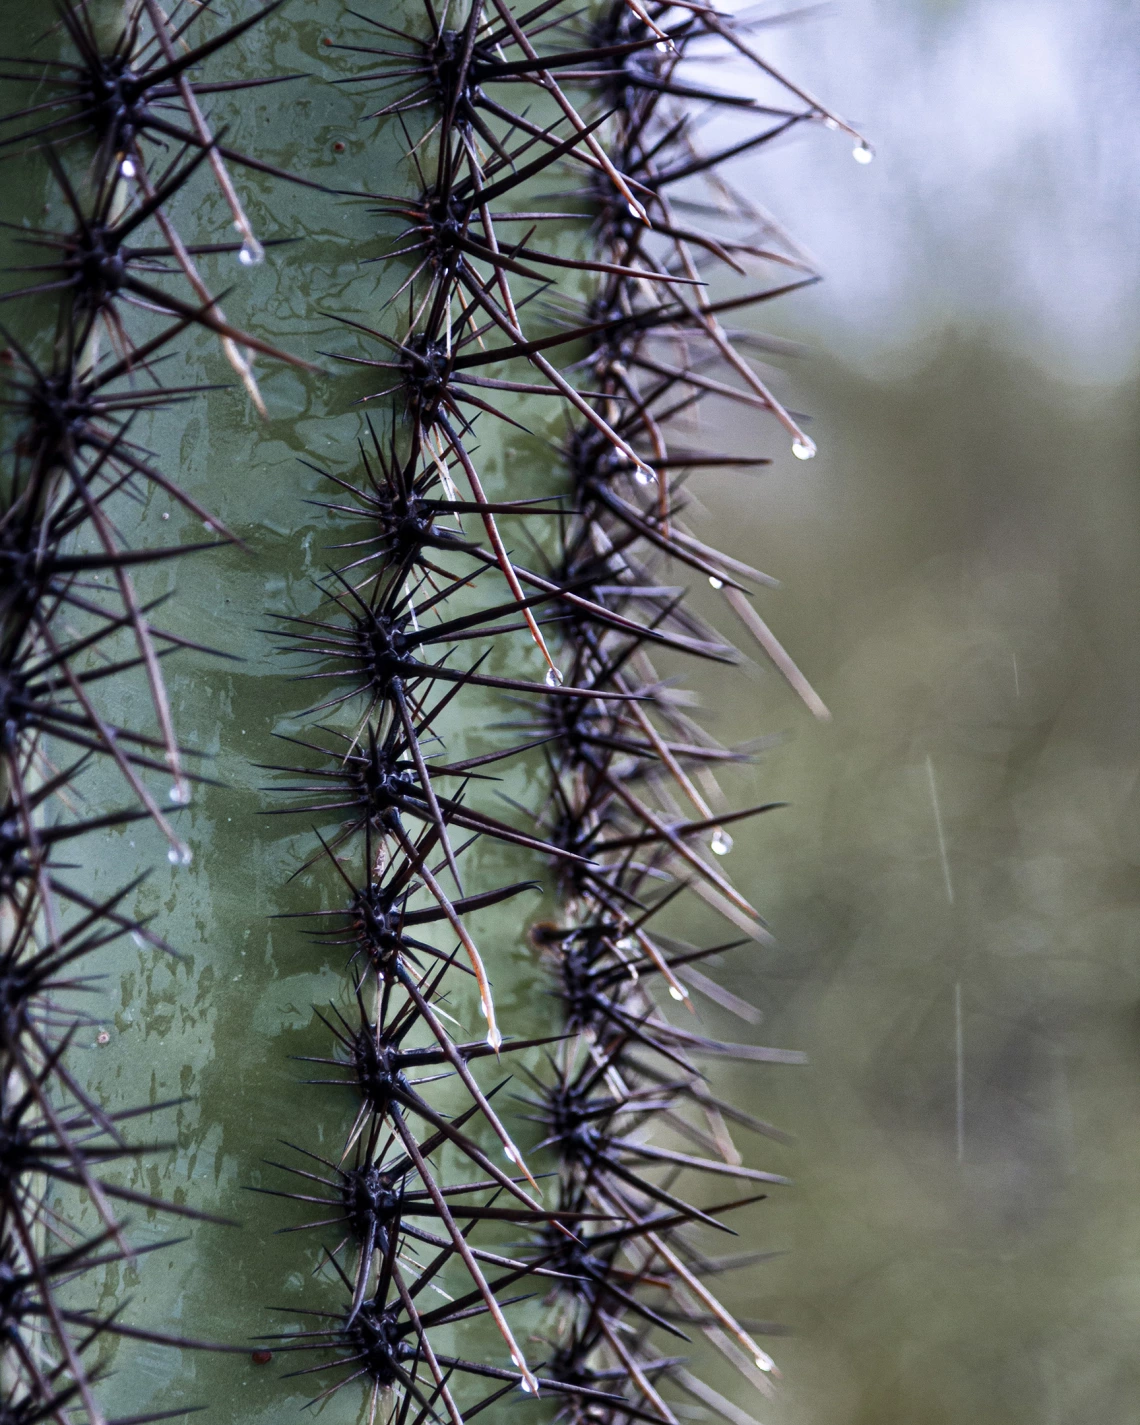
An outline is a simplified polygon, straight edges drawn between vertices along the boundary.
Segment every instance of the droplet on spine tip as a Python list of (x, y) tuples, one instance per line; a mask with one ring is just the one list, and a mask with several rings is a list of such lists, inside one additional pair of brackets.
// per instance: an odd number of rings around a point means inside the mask
[(817, 453), (817, 448), (814, 442), (806, 436), (802, 436), (793, 441), (791, 449), (794, 456), (801, 461), (806, 461), (814, 458)]
[(255, 239), (247, 236), (238, 254), (239, 261), (243, 266), (248, 267), (259, 265), (264, 259), (264, 247)]
[(725, 856), (733, 849), (733, 840), (723, 829), (717, 828), (713, 833), (710, 843), (710, 848), (717, 856)]
[(858, 164), (865, 165), (870, 164), (873, 160), (875, 155), (873, 149), (865, 142), (861, 142), (853, 148), (853, 157)]
[(545, 682), (548, 687), (559, 687), (563, 685), (564, 681), (563, 675), (557, 667), (551, 666), (545, 674)]

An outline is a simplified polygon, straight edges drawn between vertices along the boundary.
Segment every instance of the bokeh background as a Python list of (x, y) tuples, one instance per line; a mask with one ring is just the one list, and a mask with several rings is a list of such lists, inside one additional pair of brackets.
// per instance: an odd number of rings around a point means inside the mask
[(1140, 501), (1136, 469), (1137, 159), (1134, 123), (1140, 13), (1114, 0), (848, 0), (804, 12), (766, 34), (767, 53), (867, 131), (878, 157), (860, 168), (840, 135), (810, 134), (755, 166), (765, 202), (821, 262), (827, 283), (765, 315), (779, 335), (805, 343), (804, 357), (784, 364), (784, 391), (810, 415), (821, 454), (807, 467), (785, 457), (742, 498), (708, 483), (709, 528), (785, 583), (763, 609), (834, 713), (819, 727), (767, 678), (757, 688), (768, 724), (786, 734), (754, 776), (792, 807), (739, 839), (733, 866), (780, 940), (747, 988), (761, 987), (768, 1039), (807, 1050), (812, 1065), (771, 1075), (766, 1110), (797, 1136), (783, 1158), (797, 1185), (767, 1206), (762, 1245), (789, 1250), (734, 1290), (742, 1310), (788, 1324), (775, 1349), (785, 1377), (760, 1418), (781, 1425), (1055, 1425), (1077, 1418), (1120, 1425), (1137, 1419), (1137, 1112), (1140, 1108), (1136, 946), (1140, 892), (1137, 628)]

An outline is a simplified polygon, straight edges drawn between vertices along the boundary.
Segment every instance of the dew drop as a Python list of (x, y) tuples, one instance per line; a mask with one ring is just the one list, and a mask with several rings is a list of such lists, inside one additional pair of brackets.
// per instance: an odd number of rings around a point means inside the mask
[(616, 942), (616, 949), (623, 951), (628, 951), (634, 949), (634, 940), (627, 936), (620, 939)]
[(127, 179), (133, 179), (136, 175), (136, 167), (134, 163), (129, 157), (122, 161), (120, 170), (123, 177)]
[(831, 116), (827, 116), (823, 121), (825, 128), (831, 131), (837, 131), (840, 126), (837, 120)]
[(628, 968), (628, 976), (630, 983), (636, 984), (639, 980), (639, 973), (636, 967), (631, 964)]
[(714, 576), (709, 576), (708, 582), (712, 588), (718, 590), (724, 587), (724, 581)]
[(671, 985), (669, 988), (669, 993), (672, 998), (677, 1001), (683, 1001), (686, 997), (683, 991), (675, 985)]
[(503, 1151), (507, 1160), (517, 1165), (521, 1163), (521, 1158), (516, 1148), (512, 1145), (505, 1145)]
[(634, 478), (637, 484), (644, 486), (648, 486), (656, 484), (656, 476), (654, 472), (646, 467), (639, 465), (634, 468)]
[(502, 1043), (502, 1036), (497, 1027), (493, 1027), (488, 1030), (486, 1038), (486, 1042), (493, 1051), (498, 1053)]
[(815, 457), (817, 453), (817, 447), (811, 439), (805, 436), (794, 440), (792, 446), (792, 453), (799, 460), (806, 461)]
[(865, 142), (861, 142), (853, 148), (853, 157), (858, 164), (865, 165), (870, 164), (874, 158), (874, 150)]
[(144, 948), (146, 943), (141, 935), (136, 931), (131, 931), (131, 939), (138, 948)]
[(187, 866), (191, 864), (194, 855), (189, 847), (183, 844), (170, 847), (167, 853), (167, 859), (173, 865)]
[(243, 243), (238, 255), (239, 261), (244, 267), (252, 267), (258, 265), (264, 261), (264, 248), (255, 238), (247, 237)]
[(563, 675), (558, 668), (551, 666), (545, 674), (545, 682), (548, 687), (559, 687), (563, 685), (564, 681)]
[(733, 850), (733, 840), (723, 829), (717, 828), (713, 833), (710, 843), (710, 848), (714, 854), (723, 857)]
[(191, 798), (191, 793), (188, 784), (177, 782), (171, 786), (168, 795), (170, 802), (176, 805), (185, 805), (189, 803)]

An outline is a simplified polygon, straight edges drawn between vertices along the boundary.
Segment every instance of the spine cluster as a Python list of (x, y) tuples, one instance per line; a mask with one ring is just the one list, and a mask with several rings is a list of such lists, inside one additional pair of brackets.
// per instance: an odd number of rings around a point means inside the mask
[[(93, 1305), (107, 1270), (154, 1250), (129, 1244), (126, 1214), (159, 1212), (191, 1219), (204, 1215), (129, 1187), (131, 1165), (158, 1146), (131, 1142), (128, 1129), (181, 1101), (109, 1112), (87, 1091), (75, 1052), (101, 1043), (92, 995), (100, 986), (92, 968), (134, 941), (174, 955), (155, 928), (130, 912), (138, 879), (107, 893), (91, 889), (105, 836), (141, 819), (155, 823), (175, 865), (190, 860), (174, 816), (202, 774), (177, 740), (161, 673), (165, 657), (193, 643), (158, 626), (156, 604), (140, 598), (133, 579), (140, 569), (208, 546), (137, 543), (130, 535), (134, 508), (154, 493), (225, 537), (203, 507), (154, 461), (139, 436), (149, 416), (198, 394), (163, 382), (164, 363), (188, 330), (213, 332), (255, 402), (252, 353), (282, 354), (229, 323), (198, 269), (204, 256), (220, 252), (262, 258), (227, 169), (231, 163), (264, 166), (217, 141), (204, 114), (204, 64), (219, 59), (268, 9), (198, 42), (199, 7), (169, 18), (157, 0), (117, 7), (118, 30), (100, 29), (86, 0), (56, 6), (55, 57), (7, 58), (2, 79), (17, 99), (0, 124), (0, 154), (8, 172), (47, 168), (53, 227), (37, 212), (5, 224), (21, 257), (1, 295), (3, 326), (2, 464), (0, 468), (0, 1422), (103, 1421), (98, 1399), (106, 1345), (119, 1336), (178, 1347), (200, 1345)], [(239, 232), (236, 242), (197, 247), (183, 242), (173, 222), (177, 203), (209, 177), (219, 184)], [(125, 684), (148, 688), (149, 720), (122, 726), (111, 712)], [(109, 796), (122, 804), (106, 813), (89, 810)], [(133, 1415), (132, 1425), (180, 1412)]]
[[(741, 657), (667, 578), (702, 576), (820, 717), (827, 712), (753, 608), (752, 594), (767, 576), (704, 544), (684, 523), (683, 478), (697, 468), (767, 464), (703, 445), (697, 411), (711, 394), (774, 417), (803, 459), (815, 446), (743, 354), (752, 340), (723, 321), (816, 278), (771, 222), (724, 179), (722, 164), (807, 123), (848, 127), (765, 63), (743, 24), (707, 5), (609, 0), (589, 17), (549, 2), (517, 14), (505, 0), (474, 0), (464, 17), (425, 1), (422, 29), (397, 31), (378, 10), (353, 15), (357, 30), (324, 40), (364, 65), (346, 81), (379, 94), (378, 118), (406, 141), (409, 194), (363, 194), (389, 233), (393, 283), (385, 309), (344, 318), (363, 352), (344, 359), (378, 373), (356, 478), (337, 477), (329, 510), (351, 527), (350, 556), (324, 580), (319, 611), (287, 622), (284, 639), (321, 691), (287, 774), (288, 812), (334, 822), (311, 859), (335, 866), (341, 904), (311, 910), (322, 943), (343, 946), (352, 978), (348, 1003), (325, 1019), (332, 1039), (317, 1082), (347, 1086), (358, 1109), (339, 1157), (298, 1144), (295, 1197), (340, 1238), (328, 1261), (344, 1292), (340, 1309), (314, 1301), (304, 1330), (273, 1339), (316, 1359), (299, 1370), (324, 1376), (317, 1402), (363, 1386), (367, 1419), (468, 1421), (514, 1390), (550, 1397), (565, 1420), (675, 1422), (678, 1395), (737, 1425), (751, 1418), (689, 1370), (684, 1352), (703, 1335), (763, 1390), (773, 1363), (709, 1283), (741, 1259), (709, 1257), (707, 1235), (782, 1178), (744, 1165), (731, 1131), (777, 1132), (711, 1092), (703, 1066), (713, 1058), (793, 1063), (795, 1053), (719, 1041), (697, 1031), (691, 990), (753, 1023), (759, 1015), (705, 972), (722, 951), (767, 938), (761, 919), (723, 871), (732, 825), (771, 807), (729, 808), (715, 776), (749, 751), (719, 746), (653, 661), (678, 655), (729, 663)], [(526, 893), (529, 882), (466, 888), (463, 853), (478, 838), (500, 841), (553, 868), (558, 913), (531, 929), (561, 1008), (547, 1040), (504, 1041), (469, 914)], [(544, 499), (489, 500), (479, 469), (478, 423), (516, 420), (520, 399), (549, 398), (570, 416)], [(541, 1189), (473, 1066), (500, 1059), (528, 1082), (527, 1104), (558, 1174)], [(479, 689), (504, 694), (515, 745), (451, 762), (440, 735), (450, 708)], [(520, 825), (478, 808), (483, 770), (537, 750), (546, 770), (542, 809)], [(703, 898), (740, 936), (699, 948), (669, 934), (669, 909), (684, 892)], [(771, 105), (708, 85), (711, 61), (728, 57), (757, 68), (783, 96)], [(448, 1012), (465, 979), (477, 987), (486, 1038), (464, 1043)], [(455, 1352), (456, 1325), (491, 1320), (503, 1359)], [(538, 649), (539, 677), (487, 660), (522, 637)], [(701, 149), (697, 120), (731, 113), (738, 121), (721, 148)], [(521, 1336), (511, 1302), (543, 1294), (544, 1327)], [(462, 1085), (463, 1107), (443, 1113), (430, 1085), (443, 1076)], [(741, 295), (716, 296), (721, 275), (749, 283)], [(543, 549), (530, 532), (554, 525), (558, 547)], [(511, 1223), (514, 1245), (484, 1235)]]

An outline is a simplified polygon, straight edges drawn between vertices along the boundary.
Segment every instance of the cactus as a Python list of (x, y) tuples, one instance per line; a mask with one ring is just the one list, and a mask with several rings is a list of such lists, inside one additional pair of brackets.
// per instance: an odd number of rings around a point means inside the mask
[[(521, 1393), (570, 1421), (675, 1421), (674, 1399), (735, 1422), (750, 1418), (693, 1370), (686, 1355), (701, 1336), (763, 1390), (774, 1363), (716, 1296), (710, 1244), (729, 1214), (783, 1179), (743, 1164), (730, 1130), (776, 1131), (718, 1096), (702, 1066), (721, 1058), (794, 1063), (795, 1053), (711, 1039), (684, 1012), (693, 991), (755, 1023), (755, 1013), (707, 974), (709, 961), (768, 932), (723, 868), (732, 824), (773, 807), (730, 808), (715, 775), (749, 753), (717, 744), (673, 686), (677, 656), (731, 664), (737, 650), (667, 579), (705, 579), (818, 717), (827, 712), (752, 607), (765, 575), (703, 544), (684, 522), (687, 471), (767, 463), (700, 448), (697, 403), (717, 394), (774, 419), (803, 459), (815, 446), (741, 353), (750, 342), (721, 321), (816, 279), (772, 223), (727, 183), (720, 166), (806, 122), (857, 133), (765, 62), (746, 23), (704, 6), (470, 4), (468, 8), (215, 7), (61, 0), (54, 28), (12, 37), (3, 143), (24, 211), (11, 225), (0, 603), (3, 757), (0, 911), (5, 973), (4, 1406), (13, 1422), (164, 1418), (206, 1397), (241, 1420), (311, 1400), (350, 1419), (463, 1422)], [(211, 1220), (164, 1282), (123, 1230), (125, 1207)], [(174, 1109), (179, 1153), (150, 1161), (124, 1139), (122, 1120)], [(708, 59), (736, 56), (784, 96), (771, 104), (709, 85)], [(90, 968), (123, 989), (114, 1035), (80, 997)], [(747, 120), (706, 152), (695, 141), (698, 112)], [(687, 891), (732, 930), (698, 932)], [(117, 1300), (123, 1276), (140, 1281), (141, 1303)]]

